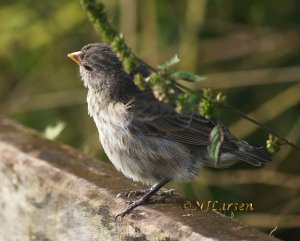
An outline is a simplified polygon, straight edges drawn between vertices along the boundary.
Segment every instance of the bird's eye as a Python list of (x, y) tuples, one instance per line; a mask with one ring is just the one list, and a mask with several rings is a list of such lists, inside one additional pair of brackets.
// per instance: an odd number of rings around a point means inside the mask
[(93, 70), (93, 68), (85, 64), (83, 64), (83, 66), (86, 70), (91, 71)]

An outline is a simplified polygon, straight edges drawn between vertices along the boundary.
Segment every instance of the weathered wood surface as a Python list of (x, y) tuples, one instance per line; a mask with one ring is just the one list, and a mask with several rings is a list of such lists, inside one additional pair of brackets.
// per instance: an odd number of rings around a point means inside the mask
[(115, 221), (115, 215), (126, 206), (125, 200), (115, 198), (116, 194), (121, 191), (138, 189), (138, 186), (115, 171), (113, 167), (95, 159), (85, 156), (80, 152), (68, 146), (46, 140), (33, 131), (5, 118), (0, 118), (0, 241), (27, 241), (82, 240), (86, 241), (95, 240), (192, 240), (277, 240), (253, 228), (244, 225), (214, 212), (187, 212), (181, 208), (181, 202), (139, 207), (122, 220)]

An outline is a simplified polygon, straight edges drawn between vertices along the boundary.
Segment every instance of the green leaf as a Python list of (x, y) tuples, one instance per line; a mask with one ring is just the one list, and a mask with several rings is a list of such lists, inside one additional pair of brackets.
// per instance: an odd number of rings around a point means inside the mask
[(193, 74), (189, 72), (181, 71), (177, 71), (179, 72), (174, 72), (172, 75), (172, 77), (176, 79), (180, 79), (185, 80), (191, 82), (200, 82), (206, 80), (206, 77), (201, 76)]
[(216, 125), (212, 130), (210, 133), (209, 139), (209, 143), (207, 148), (210, 158), (213, 160), (216, 167), (219, 165), (220, 158), (221, 152), (221, 148), (223, 144), (224, 138), (224, 133), (222, 129), (219, 125)]
[(173, 58), (159, 65), (157, 65), (158, 68), (164, 70), (168, 69), (169, 67), (176, 64), (180, 62), (180, 60), (176, 54)]

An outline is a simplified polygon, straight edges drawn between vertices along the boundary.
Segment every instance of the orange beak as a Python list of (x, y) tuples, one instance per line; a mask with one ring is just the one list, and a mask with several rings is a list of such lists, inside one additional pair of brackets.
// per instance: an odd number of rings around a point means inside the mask
[(70, 58), (79, 65), (81, 65), (81, 60), (80, 62), (79, 56), (82, 52), (81, 51), (77, 51), (77, 52), (70, 53), (66, 56)]

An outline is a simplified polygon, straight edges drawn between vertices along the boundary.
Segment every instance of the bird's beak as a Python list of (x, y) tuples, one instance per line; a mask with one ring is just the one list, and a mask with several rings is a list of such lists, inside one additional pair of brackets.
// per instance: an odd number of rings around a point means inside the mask
[(81, 60), (80, 62), (79, 56), (82, 52), (81, 51), (77, 51), (77, 52), (70, 53), (66, 56), (70, 58), (79, 65), (81, 65)]

